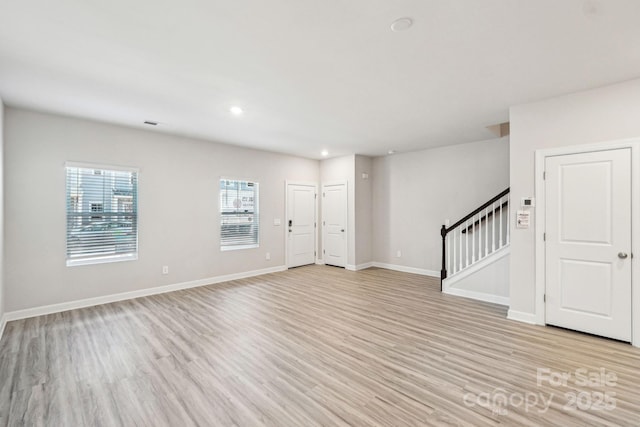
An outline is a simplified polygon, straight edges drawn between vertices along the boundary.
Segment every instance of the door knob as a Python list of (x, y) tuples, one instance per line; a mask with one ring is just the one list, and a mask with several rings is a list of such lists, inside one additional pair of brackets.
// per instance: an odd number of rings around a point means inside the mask
[(344, 232), (346, 230), (342, 229), (341, 228), (341, 232)]
[(623, 252), (619, 252), (618, 255), (619, 258), (622, 259), (626, 259), (628, 256), (628, 254)]

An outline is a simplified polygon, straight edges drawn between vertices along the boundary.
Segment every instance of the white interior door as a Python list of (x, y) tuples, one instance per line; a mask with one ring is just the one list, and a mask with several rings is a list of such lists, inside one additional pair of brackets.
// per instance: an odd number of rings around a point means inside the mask
[(631, 339), (631, 149), (616, 149), (611, 150), (549, 157), (545, 158), (546, 252), (546, 323), (626, 341)]
[(346, 231), (347, 219), (347, 188), (345, 183), (331, 185), (323, 185), (323, 196), (322, 200), (323, 212), (323, 259), (325, 264), (342, 267), (346, 267), (347, 249), (347, 235)]
[(287, 184), (287, 249), (288, 253), (287, 262), (289, 268), (315, 263), (316, 231), (316, 185), (311, 185)]

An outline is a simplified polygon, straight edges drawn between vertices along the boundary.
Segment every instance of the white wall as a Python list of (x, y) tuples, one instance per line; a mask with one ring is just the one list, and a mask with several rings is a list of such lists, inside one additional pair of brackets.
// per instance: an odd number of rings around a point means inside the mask
[(5, 302), (4, 259), (4, 182), (4, 162), (3, 158), (4, 154), (4, 105), (2, 100), (0, 97), (0, 336), (1, 338), (4, 325)]
[[(534, 156), (536, 150), (541, 149), (593, 143), (640, 136), (640, 79), (618, 84), (558, 97), (530, 104), (515, 106), (510, 109), (511, 136), (510, 175), (512, 198), (517, 199), (534, 194)], [(515, 218), (512, 214), (511, 221), (510, 311), (532, 315), (535, 313), (535, 226), (528, 229), (514, 229)], [(531, 221), (533, 225), (535, 220), (532, 215)]]
[[(373, 259), (378, 262), (425, 270), (439, 277), (441, 266), (441, 244), (440, 229), (445, 220), (456, 221), (509, 186), (509, 138), (490, 140), (375, 158), (373, 162), (372, 180), (373, 198)], [(401, 250), (401, 258), (395, 255)]]
[[(274, 218), (285, 219), (285, 180), (319, 181), (319, 161), (311, 160), (82, 120), (7, 108), (5, 116), (5, 243), (5, 298), (7, 311), (11, 311), (130, 291), (285, 265), (284, 245), (286, 227), (273, 225)], [(65, 266), (65, 161), (131, 166), (139, 168), (139, 259), (134, 261), (75, 267)], [(218, 181), (221, 176), (257, 180), (260, 184), (261, 245), (256, 249), (221, 252), (219, 248)], [(161, 275), (161, 265), (169, 265), (170, 275)], [(265, 252), (271, 252), (271, 261), (265, 260)]]
[[(354, 179), (355, 185), (355, 262), (356, 266), (363, 266), (373, 261), (373, 247), (372, 201), (372, 181), (371, 177), (373, 160), (371, 157), (355, 155), (355, 175)], [(363, 173), (368, 175), (368, 178), (363, 178)]]

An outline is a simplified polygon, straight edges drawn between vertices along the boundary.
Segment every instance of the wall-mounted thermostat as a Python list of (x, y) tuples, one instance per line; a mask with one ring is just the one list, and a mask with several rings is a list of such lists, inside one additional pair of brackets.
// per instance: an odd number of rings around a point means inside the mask
[(530, 207), (534, 207), (535, 205), (535, 198), (531, 197), (524, 197), (522, 198), (521, 199), (521, 207), (525, 208)]

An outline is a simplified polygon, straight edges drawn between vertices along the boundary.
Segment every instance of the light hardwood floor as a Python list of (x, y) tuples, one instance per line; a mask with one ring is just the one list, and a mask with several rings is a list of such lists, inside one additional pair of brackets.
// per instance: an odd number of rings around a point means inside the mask
[[(311, 266), (264, 276), (8, 323), (0, 345), (0, 425), (92, 426), (96, 425), (317, 426), (528, 425), (580, 426), (591, 425), (640, 425), (640, 350), (630, 345), (559, 329), (531, 326), (506, 320), (506, 307), (440, 294), (436, 279), (379, 269), (351, 272), (331, 267)], [(584, 387), (576, 384), (575, 371), (581, 368), (593, 373), (602, 368), (617, 375), (616, 385)], [(573, 373), (566, 386), (537, 385), (537, 368)], [(615, 393), (615, 409), (584, 409), (588, 403), (596, 404), (604, 392)], [(519, 400), (541, 394), (553, 403), (545, 413), (542, 403), (527, 409)], [(512, 401), (506, 405), (475, 404), (502, 394)], [(571, 405), (565, 393), (576, 393), (583, 410)]]

